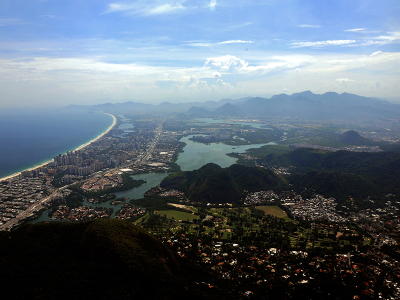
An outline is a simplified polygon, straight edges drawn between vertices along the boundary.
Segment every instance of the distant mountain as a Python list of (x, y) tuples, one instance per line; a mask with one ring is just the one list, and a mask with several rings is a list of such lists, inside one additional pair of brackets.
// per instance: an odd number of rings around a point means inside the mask
[(281, 94), (273, 96), (269, 99), (259, 97), (251, 99), (236, 105), (249, 116), (274, 116), (298, 118), (317, 119), (350, 119), (387, 118), (394, 117), (400, 113), (400, 105), (393, 104), (380, 100), (346, 93), (340, 94), (334, 92), (330, 92), (320, 95), (308, 91), (297, 93), (291, 95)]
[(188, 114), (192, 116), (198, 116), (211, 115), (211, 112), (208, 110), (207, 109), (194, 106), (193, 106), (188, 110), (187, 114)]
[(214, 113), (215, 115), (220, 116), (242, 116), (244, 115), (241, 109), (229, 103), (227, 103), (217, 109)]
[(209, 203), (232, 203), (240, 200), (244, 194), (244, 190), (253, 191), (263, 190), (275, 188), (285, 185), (285, 181), (278, 175), (268, 170), (234, 164), (228, 168), (222, 168), (217, 164), (209, 163), (197, 170), (177, 173), (170, 175), (161, 182), (160, 186), (169, 189), (177, 189), (183, 191), (188, 198), (194, 201)]
[(337, 140), (342, 143), (346, 144), (355, 145), (365, 145), (370, 144), (370, 140), (361, 136), (357, 131), (354, 130), (350, 130), (346, 132), (340, 135), (340, 136)]
[(400, 113), (400, 104), (395, 104), (375, 98), (365, 97), (347, 93), (340, 94), (333, 92), (329, 92), (322, 94), (315, 94), (310, 91), (306, 91), (299, 93), (295, 93), (291, 95), (283, 94), (275, 95), (270, 98), (254, 97), (248, 97), (234, 100), (230, 99), (223, 99), (219, 101), (176, 103), (164, 102), (158, 105), (147, 104), (129, 101), (122, 103), (108, 103), (90, 106), (78, 105), (69, 105), (65, 109), (85, 109), (91, 111), (101, 111), (113, 113), (130, 113), (134, 114), (153, 113), (187, 113), (197, 115), (203, 115), (210, 112), (215, 116), (245, 116), (258, 117), (272, 116), (319, 120), (324, 119), (350, 119), (354, 120), (378, 118), (397, 118)]

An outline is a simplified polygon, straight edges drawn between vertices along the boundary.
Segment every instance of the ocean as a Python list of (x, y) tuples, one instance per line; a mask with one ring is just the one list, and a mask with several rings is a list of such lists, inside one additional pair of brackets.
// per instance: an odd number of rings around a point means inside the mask
[(113, 119), (110, 115), (99, 113), (89, 113), (85, 111), (74, 110), (72, 111), (63, 109), (55, 110), (48, 109), (38, 110), (31, 110), (24, 109), (16, 111), (6, 111), (0, 112), (0, 178), (31, 168), (53, 159), (54, 156), (71, 151), (95, 138), (99, 135), (107, 130), (113, 123)]

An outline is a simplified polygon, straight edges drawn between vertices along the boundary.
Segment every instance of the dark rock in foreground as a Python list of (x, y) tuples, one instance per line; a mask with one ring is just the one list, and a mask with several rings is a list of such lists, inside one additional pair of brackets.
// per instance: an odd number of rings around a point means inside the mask
[[(136, 226), (130, 223), (118, 220), (98, 220), (87, 223), (55, 223), (28, 225), (11, 232), (0, 232), (0, 262), (2, 295), (7, 295), (7, 299), (133, 299), (141, 297), (148, 299), (187, 299), (192, 298), (197, 294), (193, 289), (187, 290), (188, 285), (193, 283), (187, 280), (180, 270), (180, 265), (170, 250), (155, 238)], [(197, 299), (205, 299), (200, 294)]]

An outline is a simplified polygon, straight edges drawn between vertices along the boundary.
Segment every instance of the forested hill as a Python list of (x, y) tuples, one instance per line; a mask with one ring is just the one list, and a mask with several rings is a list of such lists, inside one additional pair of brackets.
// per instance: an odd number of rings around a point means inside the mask
[(361, 136), (357, 131), (353, 130), (348, 130), (350, 131), (345, 132), (339, 136), (338, 141), (344, 143), (344, 144), (357, 145), (369, 145), (373, 143), (372, 140), (370, 140)]
[(292, 174), (288, 179), (294, 186), (300, 189), (305, 188), (313, 189), (327, 196), (332, 196), (338, 199), (353, 198), (365, 198), (369, 196), (373, 199), (381, 198), (388, 194), (400, 195), (400, 152), (386, 152), (374, 153), (341, 151), (333, 152), (302, 148), (282, 155), (272, 154), (263, 159), (262, 163), (270, 165), (291, 167), (290, 171)]
[(3, 299), (169, 299), (228, 299), (219, 293), (213, 295), (208, 290), (204, 291), (199, 290), (195, 282), (209, 278), (210, 274), (194, 266), (188, 267), (181, 265), (167, 247), (152, 236), (133, 224), (119, 220), (97, 220), (84, 223), (65, 223), (57, 222), (24, 226), (12, 232), (0, 232), (0, 260), (2, 295), (8, 295)]
[(283, 178), (269, 170), (252, 167), (248, 167), (236, 164), (226, 168), (222, 168), (217, 164), (209, 163), (197, 170), (177, 173), (170, 175), (161, 182), (160, 186), (169, 189), (177, 189), (184, 192), (187, 197), (193, 201), (215, 203), (231, 203), (239, 200), (242, 198), (244, 190), (253, 191), (282, 188), (286, 186), (286, 182)]

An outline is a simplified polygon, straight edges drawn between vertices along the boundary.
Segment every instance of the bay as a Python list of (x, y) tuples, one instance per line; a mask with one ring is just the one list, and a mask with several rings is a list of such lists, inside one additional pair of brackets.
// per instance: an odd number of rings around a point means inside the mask
[[(272, 142), (261, 144), (254, 144), (234, 146), (221, 143), (214, 143), (206, 144), (190, 140), (193, 135), (189, 135), (180, 139), (181, 142), (185, 142), (186, 146), (183, 148), (183, 152), (180, 153), (176, 162), (180, 166), (183, 171), (191, 171), (199, 168), (208, 163), (214, 163), (219, 165), (224, 168), (228, 167), (236, 162), (236, 158), (227, 156), (226, 154), (234, 152), (243, 153), (248, 149), (253, 148), (258, 148), (265, 145), (276, 145), (276, 143)], [(130, 176), (135, 180), (144, 180), (147, 182), (139, 187), (124, 191), (114, 193), (118, 198), (139, 199), (144, 197), (144, 193), (150, 189), (159, 185), (163, 179), (169, 175), (168, 173), (144, 173)], [(116, 205), (111, 205), (110, 201), (102, 203), (93, 204), (85, 200), (83, 204), (84, 205), (92, 207), (100, 207), (113, 208), (114, 210), (110, 218), (115, 218), (115, 213), (122, 207), (124, 203)], [(38, 218), (29, 222), (30, 223), (35, 223), (43, 221), (52, 221), (48, 217), (48, 213), (47, 211)], [(131, 127), (129, 125), (125, 125), (123, 129)], [(247, 122), (242, 125), (247, 125), (249, 123)], [(243, 123), (237, 123), (239, 126)], [(259, 125), (259, 123), (250, 123), (255, 124)]]
[(0, 113), (0, 178), (31, 168), (53, 159), (54, 156), (74, 150), (80, 146), (90, 141), (105, 131), (110, 127), (114, 119), (109, 115), (98, 113), (89, 113), (85, 111), (55, 110), (21, 110), (4, 113)]

